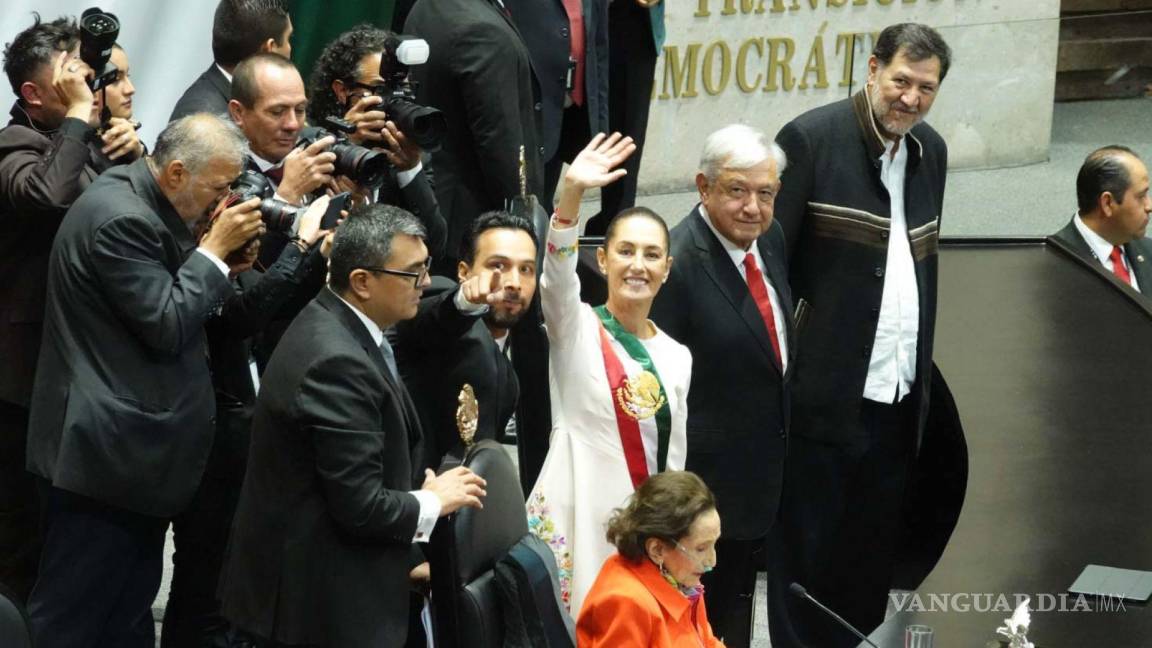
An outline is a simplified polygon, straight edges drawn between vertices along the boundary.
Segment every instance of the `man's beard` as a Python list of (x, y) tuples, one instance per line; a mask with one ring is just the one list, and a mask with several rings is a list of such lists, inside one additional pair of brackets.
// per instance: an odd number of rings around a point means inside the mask
[(519, 322), (527, 308), (527, 305), (522, 305), (521, 309), (517, 313), (512, 313), (494, 308), (491, 308), (483, 317), (486, 324), (490, 327), (504, 329), (511, 329)]
[[(870, 96), (869, 100), (872, 105), (872, 109), (875, 121), (885, 133), (897, 137), (901, 137), (909, 132), (915, 125), (919, 124), (925, 114), (921, 111), (911, 112), (897, 108), (895, 104), (884, 104), (879, 97)], [(893, 113), (898, 112), (915, 117), (911, 122), (899, 121), (893, 117)]]

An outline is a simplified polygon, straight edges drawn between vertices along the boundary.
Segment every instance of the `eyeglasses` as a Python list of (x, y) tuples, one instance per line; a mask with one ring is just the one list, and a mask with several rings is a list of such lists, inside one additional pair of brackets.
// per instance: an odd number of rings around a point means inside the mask
[(355, 268), (371, 272), (387, 274), (397, 276), (414, 278), (413, 287), (418, 289), (429, 273), (430, 266), (432, 261), (431, 256), (425, 258), (423, 270), (417, 272), (396, 270), (378, 267), (368, 266), (360, 266)]

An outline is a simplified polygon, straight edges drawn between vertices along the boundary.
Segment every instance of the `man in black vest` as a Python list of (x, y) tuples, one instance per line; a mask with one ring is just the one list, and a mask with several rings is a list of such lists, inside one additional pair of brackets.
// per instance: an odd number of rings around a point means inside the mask
[(293, 28), (286, 4), (281, 0), (220, 0), (214, 15), (212, 34), (213, 63), (189, 87), (177, 102), (170, 117), (170, 121), (198, 112), (221, 114), (227, 113), (233, 71), (242, 60), (261, 52), (274, 52), (287, 58), (291, 56), (290, 38)]
[(105, 173), (74, 203), (61, 224), (50, 257), (44, 333), (34, 388), (29, 426), (27, 468), (40, 479), (45, 535), (38, 577), (28, 605), (38, 645), (81, 648), (99, 645), (154, 646), (151, 604), (160, 585), (165, 531), (169, 520), (185, 508), (199, 484), (212, 442), (214, 405), (203, 332), (205, 322), (233, 292), (228, 279), (233, 269), (223, 261), (264, 229), (253, 199), (222, 210), (199, 243), (192, 235), (192, 225), (208, 217), (242, 167), (245, 144), (239, 131), (219, 117), (203, 114), (174, 121), (159, 135), (153, 156)]
[(1070, 223), (1053, 236), (1067, 244), (1086, 260), (1102, 265), (1105, 270), (1140, 293), (1152, 294), (1152, 243), (1145, 236), (1152, 208), (1152, 199), (1149, 195), (1149, 177), (1147, 168), (1141, 159), (1128, 147), (1113, 145), (1094, 150), (1085, 160), (1077, 176), (1078, 211)]
[(869, 62), (868, 85), (855, 96), (805, 113), (785, 126), (776, 139), (789, 158), (775, 210), (790, 248), (790, 277), (794, 298), (810, 303), (811, 315), (797, 326), (799, 346), (792, 388), (791, 434), (780, 520), (770, 552), (770, 626), (773, 646), (855, 646), (859, 640), (806, 601), (789, 594), (788, 585), (796, 581), (866, 634), (883, 622), (891, 582), (906, 479), (920, 443), (928, 408), (937, 289), (937, 241), (947, 165), (947, 147), (936, 131), (923, 122), (949, 69), (950, 49), (937, 32), (920, 24), (898, 24), (881, 31)]

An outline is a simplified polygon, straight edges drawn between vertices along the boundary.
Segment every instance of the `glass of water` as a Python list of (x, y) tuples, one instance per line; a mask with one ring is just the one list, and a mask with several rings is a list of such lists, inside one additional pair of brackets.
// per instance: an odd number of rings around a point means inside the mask
[(933, 644), (933, 631), (931, 627), (924, 625), (910, 625), (905, 628), (904, 644), (904, 648), (932, 648)]

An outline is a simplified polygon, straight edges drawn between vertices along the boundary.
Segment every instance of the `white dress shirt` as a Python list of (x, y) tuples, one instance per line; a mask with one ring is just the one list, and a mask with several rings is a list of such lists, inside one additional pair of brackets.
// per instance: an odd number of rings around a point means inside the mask
[[(1081, 236), (1089, 246), (1093, 254), (1108, 272), (1114, 274), (1115, 270), (1111, 258), (1113, 245), (1085, 224), (1077, 211), (1073, 217), (1073, 221)], [(1132, 287), (1139, 291), (1137, 280), (1123, 246), (1120, 246), (1122, 262), (1128, 271)]]
[[(413, 542), (428, 542), (431, 533), (441, 512), (441, 504), (438, 497), (433, 492), (422, 490), (415, 490), (408, 493), (416, 497), (420, 507), (417, 527)], [(382, 329), (362, 312), (333, 291), (336, 295), (361, 321), (378, 347), (388, 344)], [(400, 376), (393, 376), (399, 384)]]
[(781, 369), (786, 372), (788, 364), (788, 350), (786, 332), (786, 320), (780, 305), (780, 299), (778, 294), (767, 274), (765, 264), (756, 245), (752, 245), (746, 250), (724, 237), (713, 224), (703, 204), (698, 208), (704, 222), (721, 243), (725, 250), (731, 258), (742, 280), (747, 284), (747, 278), (744, 265), (745, 254), (752, 253), (768, 290), (772, 311), (776, 326), (776, 335), (780, 353)]
[[(882, 299), (863, 397), (876, 402), (891, 403), (900, 401), (909, 393), (916, 378), (916, 366), (919, 320), (919, 297), (914, 261), (909, 240), (904, 205), (905, 174), (907, 159), (907, 140), (903, 137), (896, 141), (886, 141), (885, 150), (881, 157), (881, 179), (890, 197), (890, 229)], [(893, 147), (898, 147), (893, 155)]]

